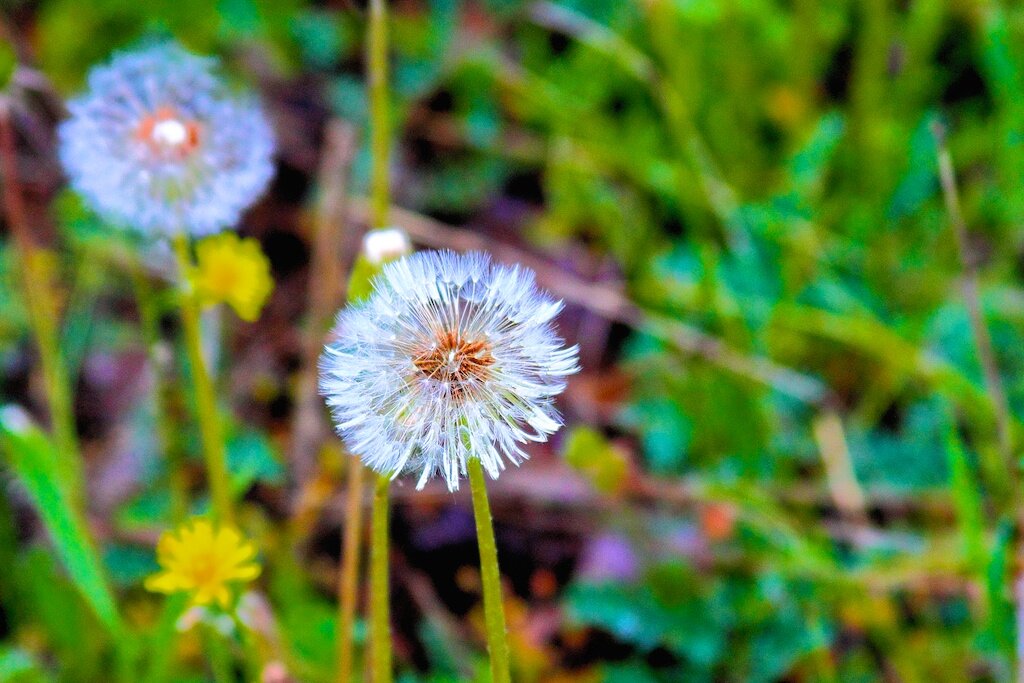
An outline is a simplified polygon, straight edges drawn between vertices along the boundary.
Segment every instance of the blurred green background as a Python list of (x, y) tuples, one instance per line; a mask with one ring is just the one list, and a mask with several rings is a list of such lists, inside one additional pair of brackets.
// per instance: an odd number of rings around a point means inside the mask
[[(395, 202), (419, 221), (453, 246), (481, 237), (497, 255), (529, 253), (543, 266), (541, 281), (568, 302), (561, 333), (580, 346), (583, 368), (563, 399), (567, 430), (492, 488), (517, 681), (1011, 681), (1015, 674), (1017, 521), (1024, 507), (1019, 481), (1024, 382), (1024, 5), (984, 0), (646, 0), (640, 1), (394, 0), (392, 10)], [(237, 82), (256, 85), (278, 132), (278, 173), (271, 191), (246, 217), (240, 232), (261, 239), (278, 286), (259, 323), (222, 320), (219, 371), (225, 413), (232, 416), (230, 458), (246, 526), (261, 548), (265, 571), (251, 606), (279, 668), (262, 680), (331, 681), (343, 455), (330, 437), (311, 470), (298, 474), (288, 451), (304, 372), (311, 234), (322, 192), (324, 129), (332, 124), (355, 135), (347, 193), (358, 199), (369, 183), (362, 2), (4, 0), (1, 27), (11, 52), (42, 78), (23, 97), (23, 172), (41, 241), (49, 245), (62, 298), (61, 330), (91, 482), (90, 518), (133, 639), (157, 644), (161, 598), (143, 592), (139, 580), (154, 569), (153, 539), (168, 522), (167, 472), (154, 441), (151, 377), (125, 254), (150, 247), (101, 225), (64, 186), (52, 142), (61, 99), (81, 90), (88, 67), (148, 35), (171, 35), (196, 52), (220, 55)], [(393, 584), (396, 651), (403, 682), (473, 680), (485, 674), (473, 530), (467, 496), (396, 490)], [(6, 476), (0, 512), (0, 681), (108, 681), (111, 637), (78, 594), (16, 476)], [(0, 247), (0, 402), (23, 404), (45, 418), (37, 363), (17, 283), (15, 254), (6, 240)], [(206, 681), (198, 643), (184, 635), (169, 653), (168, 680)], [(944, 200), (937, 159), (946, 140), (967, 230), (959, 235)], [(977, 319), (989, 333), (998, 383), (982, 371)], [(339, 264), (350, 264), (362, 225), (349, 212)], [(176, 435), (181, 456), (202, 472), (192, 426)], [(173, 339), (175, 320), (158, 296), (164, 336)], [(170, 400), (188, 416), (181, 390)]]

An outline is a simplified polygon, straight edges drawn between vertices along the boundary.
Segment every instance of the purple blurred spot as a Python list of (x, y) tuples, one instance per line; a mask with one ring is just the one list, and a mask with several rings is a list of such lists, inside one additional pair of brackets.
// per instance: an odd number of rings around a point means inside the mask
[(578, 571), (581, 578), (593, 581), (607, 581), (611, 580), (628, 582), (636, 579), (639, 572), (639, 562), (635, 550), (625, 536), (617, 534), (603, 534), (592, 539), (584, 549)]
[(413, 530), (412, 537), (414, 545), (421, 550), (434, 550), (451, 545), (464, 542), (475, 537), (475, 525), (474, 518), (467, 510), (457, 507), (448, 507), (429, 523), (421, 523)]

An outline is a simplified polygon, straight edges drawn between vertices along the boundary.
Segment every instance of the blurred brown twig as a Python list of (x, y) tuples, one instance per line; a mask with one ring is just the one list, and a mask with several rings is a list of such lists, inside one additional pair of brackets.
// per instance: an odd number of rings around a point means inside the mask
[[(623, 294), (621, 285), (587, 282), (521, 249), (486, 237), (470, 230), (453, 227), (415, 212), (392, 206), (390, 210), (391, 222), (407, 231), (413, 240), (434, 248), (449, 248), (461, 251), (485, 250), (501, 261), (521, 264), (534, 270), (541, 285), (568, 303), (592, 312), (605, 318), (644, 332), (676, 348), (682, 353), (698, 357), (709, 363), (766, 386), (812, 406), (827, 406), (835, 400), (828, 388), (821, 380), (761, 357), (750, 356), (734, 349), (719, 339), (687, 324), (645, 311)], [(365, 198), (353, 198), (349, 208), (351, 218), (363, 224), (369, 220), (369, 205)]]
[(339, 257), (349, 223), (347, 219), (347, 187), (351, 163), (356, 147), (354, 127), (345, 121), (335, 119), (328, 123), (324, 136), (324, 149), (317, 182), (321, 192), (313, 227), (308, 289), (309, 304), (301, 354), (301, 368), (297, 389), (289, 461), (293, 463), (296, 481), (301, 486), (314, 476), (320, 446), (329, 431), (324, 415), (323, 404), (317, 393), (317, 360), (323, 347), (324, 337), (338, 308), (344, 300), (345, 279)]

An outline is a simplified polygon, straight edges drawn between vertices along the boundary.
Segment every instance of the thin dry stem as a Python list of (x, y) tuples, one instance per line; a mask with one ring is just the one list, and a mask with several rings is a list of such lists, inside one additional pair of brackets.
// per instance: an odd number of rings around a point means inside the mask
[(296, 481), (300, 487), (307, 484), (315, 475), (319, 450), (330, 431), (322, 402), (317, 392), (317, 360), (323, 348), (324, 336), (330, 327), (335, 313), (343, 301), (346, 278), (343, 273), (342, 248), (350, 222), (346, 220), (347, 190), (353, 156), (356, 148), (355, 131), (351, 125), (341, 120), (332, 120), (325, 130), (325, 146), (318, 176), (318, 184), (321, 194), (313, 229), (308, 293), (309, 305), (302, 349), (302, 368), (298, 383), (289, 459), (293, 465)]
[(67, 475), (65, 486), (76, 508), (82, 510), (86, 498), (84, 468), (79, 448), (75, 425), (71, 389), (60, 344), (56, 303), (49, 272), (43, 268), (39, 250), (35, 245), (19, 179), (16, 136), (13, 115), (13, 103), (5, 96), (0, 96), (0, 171), (3, 181), (3, 200), (6, 223), (12, 235), (21, 266), (22, 286), (29, 314), (30, 323), (39, 351), (53, 436), (65, 463), (62, 471)]
[[(999, 371), (990, 333), (985, 320), (981, 295), (977, 260), (971, 248), (967, 226), (962, 212), (952, 159), (946, 141), (945, 129), (937, 123), (932, 130), (937, 144), (937, 157), (940, 181), (961, 265), (961, 289), (968, 314), (976, 351), (982, 370), (987, 391), (994, 406), (998, 441), (1006, 474), (1012, 483), (1011, 507), (1019, 528), (1024, 526), (1024, 512), (1020, 504), (1021, 480), (1019, 468), (1014, 452), (1013, 421), (1005, 391)], [(1024, 681), (1024, 627), (1024, 592), (1020, 588), (1024, 583), (1024, 562), (1020, 559), (1024, 552), (1018, 540), (1018, 565), (1012, 587), (1018, 624), (1016, 650), (1017, 681)]]
[(1017, 468), (1013, 458), (1012, 419), (1004, 387), (998, 368), (990, 333), (985, 322), (980, 292), (978, 264), (970, 245), (968, 230), (962, 213), (952, 161), (942, 129), (936, 129), (939, 174), (946, 206), (955, 240), (962, 271), (961, 280), (962, 295), (967, 309), (977, 354), (983, 373), (986, 387), (994, 406), (999, 445), (1010, 472), (1016, 473)]
[(820, 451), (825, 468), (826, 479), (833, 499), (837, 508), (847, 517), (856, 520), (865, 520), (865, 498), (864, 493), (857, 480), (846, 441), (845, 434), (841, 419), (835, 411), (825, 410), (813, 421), (813, 432)]

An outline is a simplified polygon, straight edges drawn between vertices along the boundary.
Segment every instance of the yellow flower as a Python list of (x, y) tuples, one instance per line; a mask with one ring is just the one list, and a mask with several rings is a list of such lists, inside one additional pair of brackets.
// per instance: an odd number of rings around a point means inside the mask
[(259, 575), (261, 567), (255, 562), (256, 548), (232, 527), (216, 527), (207, 519), (195, 518), (162, 535), (157, 546), (157, 558), (162, 570), (147, 578), (145, 585), (148, 591), (169, 594), (183, 592), (190, 593), (192, 605), (207, 605), (215, 603), (226, 609), (231, 601), (230, 583), (251, 581)]
[(193, 275), (195, 288), (202, 302), (206, 305), (228, 303), (244, 321), (253, 321), (257, 319), (273, 287), (269, 261), (261, 250), (258, 242), (251, 238), (242, 239), (232, 232), (226, 232), (202, 239), (196, 246), (197, 266)]

